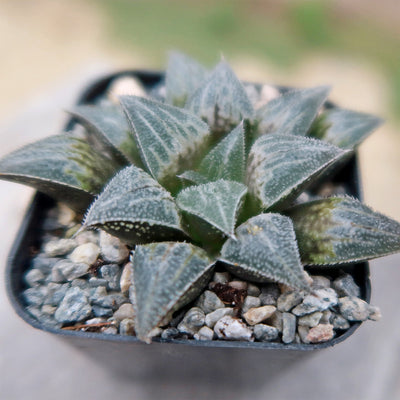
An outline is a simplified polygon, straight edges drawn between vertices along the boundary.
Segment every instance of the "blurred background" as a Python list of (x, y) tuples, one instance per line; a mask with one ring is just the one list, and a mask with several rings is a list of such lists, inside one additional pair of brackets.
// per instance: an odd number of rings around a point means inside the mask
[[(303, 87), (324, 84), (333, 85), (331, 99), (344, 107), (377, 114), (388, 121), (360, 147), (361, 170), (366, 204), (400, 221), (400, 55), (400, 1), (396, 0), (312, 0), (305, 1), (253, 0), (220, 1), (167, 0), (0, 0), (0, 90), (0, 155), (30, 141), (58, 132), (65, 117), (62, 110), (71, 106), (86, 83), (107, 72), (128, 68), (163, 69), (168, 50), (179, 49), (208, 65), (216, 63), (222, 55), (232, 64), (239, 77), (243, 79)], [(277, 380), (276, 384), (252, 394), (253, 398), (266, 398), (275, 393), (278, 399), (292, 398), (294, 390), (300, 395), (295, 398), (315, 399), (322, 394), (329, 399), (341, 395), (348, 399), (400, 399), (399, 369), (400, 365), (400, 314), (395, 303), (400, 304), (396, 282), (400, 281), (400, 257), (392, 256), (373, 263), (374, 303), (382, 307), (384, 320), (376, 325), (368, 323), (328, 358), (318, 356), (319, 363), (327, 363), (325, 373), (311, 363)], [(3, 282), (0, 294), (0, 389), (4, 399), (48, 399), (69, 397), (106, 399), (118, 392), (122, 398), (168, 398), (170, 392), (177, 398), (187, 398), (195, 393), (201, 398), (210, 398), (208, 389), (171, 385), (147, 388), (137, 383), (118, 382), (77, 352), (66, 347), (53, 338), (31, 329), (15, 317), (5, 297)], [(26, 187), (0, 182), (0, 235), (1, 281), (8, 251), (32, 192)], [(214, 398), (248, 398), (249, 388), (230, 392), (214, 387)], [(307, 379), (314, 374), (320, 383)], [(88, 375), (82, 377), (82, 367)]]

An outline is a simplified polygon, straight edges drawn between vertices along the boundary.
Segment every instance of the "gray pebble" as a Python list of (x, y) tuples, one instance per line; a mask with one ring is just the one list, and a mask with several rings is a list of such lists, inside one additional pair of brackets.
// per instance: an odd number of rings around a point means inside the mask
[(25, 301), (28, 305), (38, 306), (42, 305), (47, 295), (47, 291), (45, 287), (34, 287), (36, 288), (32, 288), (26, 289), (23, 293), (23, 297)]
[(105, 287), (103, 286), (99, 286), (95, 288), (94, 288), (89, 298), (89, 299), (91, 303), (95, 303), (98, 301), (100, 301), (103, 297), (107, 296), (107, 291)]
[(113, 326), (108, 326), (110, 327), (105, 327), (101, 329), (101, 331), (103, 334), (107, 334), (114, 335), (118, 333), (118, 331), (117, 327)]
[(224, 304), (214, 292), (207, 290), (200, 295), (198, 299), (195, 303), (195, 306), (200, 308), (205, 312), (203, 313), (207, 314), (219, 308), (224, 308), (225, 306)]
[(243, 302), (242, 309), (242, 314), (246, 313), (246, 312), (252, 308), (255, 308), (261, 306), (261, 301), (259, 297), (256, 297), (248, 295), (246, 297)]
[(215, 272), (212, 279), (212, 282), (216, 283), (227, 284), (231, 278), (230, 274), (227, 272)]
[(268, 305), (266, 306), (259, 307), (255, 308), (252, 308), (246, 312), (243, 316), (243, 317), (249, 325), (255, 325), (264, 321), (270, 317), (275, 313), (277, 307)]
[(42, 314), (46, 314), (52, 316), (53, 316), (57, 308), (56, 306), (47, 305), (43, 305), (40, 310)]
[(254, 326), (254, 335), (257, 340), (262, 341), (270, 341), (275, 340), (277, 339), (279, 334), (279, 330), (276, 328), (268, 325), (262, 324), (258, 324)]
[[(123, 304), (128, 302), (128, 299), (126, 297), (119, 293), (111, 293), (105, 296), (98, 296), (95, 298), (92, 297), (91, 301), (96, 305), (106, 308), (111, 308), (112, 310), (116, 310)], [(95, 290), (102, 289), (102, 287), (101, 287), (100, 287)]]
[(84, 263), (74, 263), (68, 260), (61, 260), (53, 266), (51, 276), (52, 281), (58, 283), (67, 281), (71, 281), (75, 279), (85, 275), (88, 273), (89, 265)]
[(347, 296), (360, 297), (360, 289), (350, 274), (344, 274), (333, 281), (333, 285), (334, 289), (338, 292), (339, 297), (345, 297)]
[(226, 340), (254, 341), (252, 330), (242, 321), (229, 316), (225, 316), (218, 321), (214, 327), (214, 331), (219, 339)]
[(135, 335), (134, 320), (129, 318), (126, 318), (121, 321), (119, 325), (119, 333), (122, 335), (126, 335), (131, 336)]
[(120, 267), (116, 264), (108, 264), (102, 266), (99, 271), (100, 272), (100, 276), (108, 282), (108, 289), (111, 290), (119, 290), (120, 288), (120, 283), (121, 271)]
[(206, 325), (210, 328), (213, 328), (218, 320), (225, 316), (230, 315), (228, 316), (233, 316), (234, 312), (234, 308), (225, 307), (227, 308), (221, 308), (214, 311), (210, 313), (205, 316), (205, 321)]
[(92, 243), (98, 245), (99, 241), (99, 233), (94, 231), (81, 231), (75, 238), (76, 241), (79, 246), (83, 244), (90, 243)]
[(75, 250), (69, 255), (69, 259), (73, 262), (76, 263), (84, 263), (90, 265), (92, 265), (97, 259), (100, 253), (100, 248), (96, 245), (92, 243), (85, 243), (75, 248)]
[(336, 314), (332, 316), (330, 321), (334, 328), (335, 329), (342, 330), (346, 330), (350, 328), (350, 324), (347, 319), (346, 320), (343, 316)]
[(303, 293), (299, 291), (290, 291), (292, 292), (287, 292), (280, 295), (277, 301), (277, 309), (282, 312), (288, 312), (298, 305), (303, 301), (304, 297)]
[(341, 315), (345, 318), (350, 321), (364, 321), (368, 319), (370, 313), (369, 308), (369, 304), (363, 300), (356, 297), (353, 296), (349, 297), (343, 297), (339, 299), (339, 307)]
[(105, 261), (113, 263), (121, 263), (128, 259), (129, 255), (129, 250), (125, 244), (119, 239), (103, 231), (100, 231), (100, 241), (99, 239), (101, 255)]
[(84, 290), (89, 288), (89, 284), (87, 280), (83, 279), (80, 279), (78, 278), (71, 281), (71, 287), (78, 287)]
[(81, 289), (77, 287), (72, 288), (68, 289), (61, 303), (57, 309), (55, 313), (55, 318), (58, 322), (65, 323), (77, 322), (81, 321), (90, 316), (92, 309), (89, 303), (88, 299), (85, 294)]
[(49, 242), (44, 245), (43, 251), (45, 255), (45, 256), (50, 257), (62, 256), (66, 255), (72, 251), (77, 245), (76, 241), (73, 239), (57, 239), (59, 240), (54, 240)]
[(283, 328), (283, 313), (277, 310), (271, 317), (267, 319), (266, 323), (278, 329), (279, 332), (282, 332)]
[(70, 287), (69, 283), (62, 284), (50, 282), (47, 286), (47, 293), (46, 297), (44, 301), (44, 304), (48, 305), (57, 306), (60, 304), (66, 293)]
[(326, 288), (330, 288), (331, 284), (331, 280), (327, 277), (326, 276), (314, 275), (315, 276), (311, 276), (311, 277), (313, 281), (311, 287), (312, 285), (312, 289), (319, 289)]
[(282, 332), (282, 341), (287, 344), (293, 342), (295, 338), (296, 330), (296, 318), (293, 314), (289, 313), (283, 313), (282, 316), (283, 327)]
[(212, 340), (214, 336), (214, 331), (208, 327), (207, 326), (203, 326), (194, 336), (194, 339), (197, 340), (203, 341)]
[(382, 316), (379, 307), (371, 305), (369, 305), (369, 319), (374, 321), (378, 321), (380, 320)]
[(41, 311), (38, 307), (34, 306), (27, 306), (25, 310), (33, 317), (37, 320), (43, 325), (58, 329), (62, 327), (62, 324), (55, 320), (52, 315), (46, 314), (41, 312)]
[(88, 282), (90, 287), (99, 287), (101, 286), (106, 288), (108, 286), (108, 282), (106, 279), (94, 277), (90, 277)]
[(176, 328), (175, 327), (171, 327), (164, 330), (161, 335), (161, 338), (166, 339), (173, 339), (180, 336), (181, 335), (180, 331)]
[(34, 269), (39, 269), (43, 274), (48, 275), (51, 271), (52, 267), (61, 259), (53, 257), (52, 258), (44, 256), (43, 254), (40, 254), (31, 260), (31, 267)]
[(302, 343), (309, 344), (310, 342), (311, 341), (307, 338), (310, 328), (305, 326), (298, 326), (297, 331), (299, 336)]
[(25, 275), (24, 279), (28, 286), (33, 287), (41, 286), (39, 285), (44, 282), (45, 276), (41, 270), (39, 269), (30, 269)]
[(227, 284), (231, 287), (240, 290), (247, 290), (248, 284), (247, 282), (238, 280), (233, 280), (235, 281), (231, 281)]
[(320, 343), (325, 342), (332, 339), (334, 337), (334, 333), (333, 326), (330, 324), (320, 324), (315, 327), (311, 328), (306, 338), (311, 342), (309, 343)]
[(262, 305), (275, 305), (277, 304), (277, 300), (280, 295), (280, 291), (278, 285), (275, 283), (266, 283), (268, 284), (264, 284), (261, 288), (260, 300)]
[(133, 264), (129, 261), (123, 268), (120, 279), (120, 289), (122, 293), (127, 295), (129, 293), (129, 289), (132, 284), (133, 268)]
[(107, 318), (113, 316), (113, 310), (110, 308), (101, 307), (96, 305), (93, 305), (92, 308), (93, 313), (95, 317), (103, 318)]
[(320, 320), (320, 323), (330, 323), (330, 321), (332, 317), (333, 314), (332, 311), (328, 310), (326, 310), (322, 312), (322, 316)]
[(85, 325), (89, 325), (102, 323), (106, 322), (106, 319), (104, 318), (98, 317), (94, 317), (96, 318), (92, 318), (85, 321)]
[(247, 291), (247, 295), (250, 296), (258, 297), (261, 293), (261, 289), (256, 285), (251, 283), (248, 283)]
[(333, 289), (329, 288), (325, 288), (323, 289), (318, 289), (313, 292), (313, 294), (307, 295), (304, 299), (302, 303), (295, 307), (291, 312), (297, 316), (303, 316), (318, 311), (323, 311), (333, 306), (337, 305), (338, 301), (337, 294)]
[(200, 328), (205, 325), (205, 315), (202, 309), (198, 307), (194, 307), (188, 310), (183, 319), (179, 324), (177, 328), (181, 333), (185, 333), (193, 335), (193, 334), (197, 333)]
[(323, 313), (318, 311), (313, 313), (312, 313), (299, 318), (298, 321), (298, 326), (314, 327), (318, 325), (322, 317)]

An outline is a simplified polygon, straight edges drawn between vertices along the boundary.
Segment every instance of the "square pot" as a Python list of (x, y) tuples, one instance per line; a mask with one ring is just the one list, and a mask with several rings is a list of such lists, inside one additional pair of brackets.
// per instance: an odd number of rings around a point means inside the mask
[[(350, 337), (361, 323), (353, 323), (349, 329), (328, 342), (317, 344), (288, 344), (268, 342), (200, 341), (155, 338), (151, 346), (140, 342), (136, 337), (55, 329), (41, 324), (26, 311), (22, 293), (25, 288), (23, 278), (25, 272), (29, 267), (32, 248), (38, 248), (41, 243), (43, 221), (46, 214), (56, 203), (45, 194), (37, 193), (31, 203), (10, 253), (6, 270), (6, 287), (11, 303), (18, 315), (33, 327), (56, 335), (61, 339), (83, 350), (90, 356), (110, 367), (118, 374), (129, 375), (139, 378), (156, 374), (161, 370), (164, 376), (170, 374), (184, 377), (205, 377), (215, 379), (222, 375), (226, 375), (227, 367), (232, 376), (239, 375), (244, 379), (260, 379), (264, 381), (283, 368), (319, 350), (333, 346)], [(90, 104), (103, 95), (112, 81), (120, 76), (135, 76), (148, 88), (156, 85), (163, 79), (163, 75), (157, 72), (139, 71), (125, 71), (107, 76), (91, 84), (83, 93), (79, 99), (78, 104)], [(333, 182), (343, 184), (348, 194), (357, 198), (361, 197), (357, 158), (355, 154), (333, 178)], [(369, 263), (358, 263), (341, 268), (351, 274), (361, 289), (361, 298), (368, 302), (370, 298)], [(340, 272), (338, 268), (326, 268), (321, 269), (313, 268), (308, 270), (314, 273), (328, 274), (335, 278)], [(75, 124), (75, 120), (71, 118), (66, 127), (67, 131)], [(288, 88), (278, 88), (284, 92)], [(263, 368), (253, 368), (258, 365)]]

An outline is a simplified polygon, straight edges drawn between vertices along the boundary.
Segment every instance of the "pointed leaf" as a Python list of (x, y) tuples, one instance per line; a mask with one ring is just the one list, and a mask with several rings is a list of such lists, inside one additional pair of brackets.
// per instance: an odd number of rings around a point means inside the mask
[(249, 157), (247, 175), (247, 180), (250, 192), (261, 201), (262, 206), (266, 209), (273, 207), (277, 209), (283, 207), (289, 203), (327, 168), (343, 156), (347, 152), (320, 140), (291, 135), (269, 134), (259, 138), (252, 147)]
[(170, 55), (168, 62), (165, 81), (166, 93), (166, 99), (168, 103), (179, 107), (183, 107), (187, 99), (200, 85), (205, 79), (208, 73), (207, 69), (191, 58), (179, 52), (174, 51)]
[(161, 242), (136, 247), (133, 259), (133, 281), (136, 301), (135, 308), (135, 330), (138, 338), (147, 342), (151, 342), (150, 333), (154, 328), (158, 327), (163, 319), (194, 299), (206, 285), (210, 278), (213, 265), (212, 261), (207, 255), (205, 251), (191, 244), (187, 243)]
[(195, 184), (199, 184), (208, 183), (209, 180), (204, 176), (197, 172), (196, 171), (188, 170), (177, 176), (179, 178), (185, 181), (188, 181)]
[(343, 109), (337, 108), (326, 111), (323, 115), (325, 123), (328, 127), (324, 133), (322, 139), (339, 147), (347, 149), (352, 149), (358, 145), (372, 132), (383, 123), (382, 119), (369, 114)]
[(330, 88), (326, 86), (319, 87), (297, 90), (293, 90), (283, 94), (279, 97), (270, 101), (264, 106), (257, 111), (256, 120), (259, 121), (258, 126), (258, 136), (270, 133), (290, 134), (302, 136), (306, 135), (319, 110), (329, 94)]
[(227, 63), (221, 61), (213, 71), (210, 76), (195, 92), (188, 100), (185, 107), (206, 121), (210, 125), (212, 132), (226, 133), (239, 124), (243, 119), (250, 118), (254, 112), (252, 105), (243, 86)]
[(198, 118), (187, 111), (176, 107), (133, 96), (121, 96), (121, 103), (128, 117), (133, 128), (136, 141), (144, 164), (152, 176), (157, 180), (165, 184), (171, 177), (175, 178), (176, 174), (190, 166), (201, 153), (201, 149), (205, 144), (209, 136), (208, 126)]
[(95, 151), (84, 141), (69, 134), (63, 134), (49, 137), (23, 147), (4, 157), (0, 162), (0, 179), (17, 182), (31, 186), (67, 204), (78, 212), (84, 211), (91, 202), (95, 194), (99, 193), (104, 185), (118, 170), (119, 166)]
[(280, 282), (299, 289), (307, 289), (308, 285), (305, 276), (301, 263), (292, 223), (289, 218), (278, 214), (261, 214), (248, 220), (236, 229), (236, 240), (231, 238), (226, 241), (221, 252), (221, 261), (231, 264), (230, 271), (242, 278), (258, 282), (266, 282), (270, 279)]
[(217, 144), (205, 157), (202, 161), (199, 167), (200, 174), (208, 178), (207, 180), (212, 181), (220, 179), (243, 182), (245, 165), (245, 148), (243, 124), (242, 123)]
[(329, 265), (363, 261), (390, 254), (400, 251), (400, 224), (393, 220), (379, 213), (375, 212), (357, 200), (350, 198), (335, 197), (326, 199), (318, 200), (293, 207), (286, 212), (292, 219), (298, 240), (301, 257), (304, 263), (314, 265)]
[(191, 187), (185, 189), (179, 193), (176, 200), (178, 207), (188, 213), (196, 216), (204, 220), (217, 229), (229, 236), (233, 236), (237, 214), (244, 196), (247, 191), (246, 186), (237, 182), (221, 180)]
[(185, 238), (180, 225), (180, 220), (174, 200), (171, 195), (148, 174), (135, 166), (125, 168), (112, 179), (90, 208), (84, 223), (84, 227), (91, 228), (100, 228), (125, 241), (133, 244), (172, 239), (181, 240)]
[(127, 119), (124, 114), (121, 107), (110, 103), (98, 105), (80, 105), (71, 110), (70, 114), (77, 118), (88, 131), (88, 140), (92, 136), (96, 137), (103, 147), (124, 165), (128, 162), (136, 165), (141, 164), (140, 156), (130, 129)]

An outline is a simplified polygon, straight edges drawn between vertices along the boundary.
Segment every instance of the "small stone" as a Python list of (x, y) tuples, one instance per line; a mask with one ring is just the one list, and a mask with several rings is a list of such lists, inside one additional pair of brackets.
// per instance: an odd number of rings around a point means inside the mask
[(259, 297), (262, 305), (272, 305), (276, 306), (278, 297), (280, 296), (280, 291), (278, 285), (275, 283), (266, 283), (268, 284), (264, 284), (261, 288), (261, 293)]
[(198, 332), (198, 331), (205, 323), (205, 315), (202, 309), (198, 307), (194, 307), (189, 309), (181, 322), (178, 326), (178, 330), (182, 333), (186, 333), (192, 335)]
[(106, 322), (105, 318), (95, 317), (97, 318), (92, 318), (88, 320), (85, 321), (85, 325), (91, 325), (98, 324)]
[(197, 340), (203, 341), (212, 340), (214, 336), (214, 331), (208, 327), (207, 326), (203, 326), (194, 336), (194, 339)]
[(119, 325), (119, 333), (122, 335), (132, 336), (135, 335), (134, 320), (129, 318), (126, 318), (122, 320)]
[(283, 327), (282, 332), (282, 341), (287, 344), (291, 343), (294, 341), (296, 332), (296, 318), (293, 314), (289, 313), (283, 313), (282, 316)]
[(123, 268), (120, 279), (120, 288), (121, 292), (125, 295), (129, 293), (129, 289), (132, 284), (133, 269), (133, 265), (132, 262), (127, 262)]
[(89, 303), (88, 299), (85, 294), (81, 289), (77, 287), (73, 287), (68, 290), (65, 295), (61, 303), (57, 309), (55, 313), (55, 318), (58, 322), (65, 323), (77, 322), (81, 321), (90, 316), (92, 309)]
[[(322, 288), (320, 289), (315, 289), (313, 293), (321, 300), (324, 305), (324, 309), (328, 309), (330, 307), (336, 306), (338, 303), (338, 296), (334, 289), (330, 288)], [(323, 311), (325, 310), (321, 310), (319, 311)]]
[(173, 313), (172, 317), (168, 323), (170, 327), (177, 327), (178, 325), (182, 320), (185, 314), (185, 309), (181, 309), (183, 310), (179, 310), (174, 313)]
[(59, 204), (58, 207), (57, 217), (57, 221), (62, 225), (64, 226), (68, 226), (74, 223), (74, 220), (76, 216), (76, 213), (68, 207), (62, 204)]
[(242, 307), (242, 314), (246, 313), (246, 312), (252, 308), (260, 307), (261, 305), (261, 301), (259, 297), (249, 296), (247, 296), (244, 300)]
[(288, 312), (301, 303), (304, 298), (304, 296), (302, 292), (298, 291), (290, 291), (292, 292), (287, 292), (280, 295), (277, 301), (277, 309), (282, 312)]
[(305, 326), (298, 326), (297, 331), (299, 336), (302, 343), (309, 344), (310, 342), (310, 341), (307, 337), (307, 336), (309, 332), (310, 328)]
[(171, 327), (166, 329), (162, 332), (161, 337), (163, 339), (173, 339), (178, 337), (182, 334), (180, 332), (177, 328), (173, 327)]
[(77, 241), (78, 246), (89, 243), (94, 243), (92, 244), (98, 245), (99, 241), (99, 236), (98, 232), (92, 231), (82, 231), (75, 237), (76, 243)]
[(89, 284), (87, 280), (83, 279), (76, 278), (78, 279), (73, 279), (71, 282), (71, 287), (78, 287), (84, 290), (89, 288)]
[(43, 305), (41, 308), (41, 313), (46, 314), (52, 316), (53, 316), (57, 308), (57, 307), (49, 305)]
[(48, 292), (47, 292), (46, 288), (45, 288), (41, 286), (39, 287), (32, 288), (26, 289), (23, 293), (23, 297), (25, 301), (28, 305), (39, 306), (43, 304)]
[(42, 254), (39, 254), (39, 255), (32, 259), (31, 264), (32, 268), (35, 269), (39, 269), (43, 274), (47, 275), (51, 272), (52, 268), (60, 259), (55, 257), (49, 258), (51, 257), (46, 257)]
[(261, 289), (257, 286), (255, 284), (249, 283), (248, 283), (247, 291), (247, 295), (250, 296), (258, 297), (261, 293)]
[(101, 230), (100, 235), (100, 251), (102, 256), (105, 261), (118, 264), (123, 262), (128, 259), (129, 255), (129, 250), (125, 244), (119, 239)]
[(117, 327), (113, 326), (108, 326), (110, 327), (105, 327), (101, 328), (101, 332), (104, 334), (107, 334), (114, 335), (118, 333)]
[(333, 287), (336, 291), (339, 297), (360, 297), (360, 289), (350, 274), (344, 274), (333, 281)]
[(318, 311), (323, 311), (337, 304), (338, 300), (336, 292), (330, 288), (325, 288), (323, 289), (318, 289), (313, 292), (313, 294), (307, 295), (304, 299), (302, 303), (295, 307), (291, 312), (297, 316), (303, 316)]
[(59, 240), (54, 240), (49, 242), (44, 245), (44, 250), (43, 248), (44, 254), (48, 257), (53, 257), (62, 256), (66, 255), (72, 251), (77, 245), (76, 241), (73, 239), (57, 239)]
[(276, 328), (268, 325), (262, 324), (256, 324), (254, 327), (254, 335), (257, 340), (262, 341), (270, 341), (275, 340), (277, 339), (279, 334), (279, 330)]
[(205, 316), (205, 324), (210, 328), (214, 328), (214, 327), (218, 320), (225, 316), (233, 316), (234, 312), (234, 308), (225, 307), (227, 308), (221, 308), (214, 311), (210, 313)]
[(369, 314), (368, 319), (375, 321), (379, 321), (381, 319), (382, 315), (379, 307), (370, 305), (369, 308)]
[(214, 327), (214, 331), (219, 339), (228, 340), (253, 341), (254, 339), (252, 331), (243, 321), (233, 318), (230, 316), (225, 316), (216, 323)]
[(339, 307), (341, 315), (345, 318), (350, 321), (363, 321), (367, 320), (370, 314), (369, 308), (369, 304), (363, 300), (356, 297), (353, 296), (349, 297), (343, 297), (339, 299)]
[(331, 283), (330, 279), (324, 276), (316, 275), (314, 276), (312, 276), (312, 288), (315, 289), (330, 288)]
[(230, 274), (227, 272), (215, 272), (212, 279), (212, 282), (216, 283), (227, 284), (231, 278)]
[(263, 106), (272, 100), (280, 96), (280, 93), (278, 89), (273, 86), (265, 84), (264, 84), (261, 89), (260, 93), (260, 97), (255, 107), (259, 108)]
[(118, 105), (120, 104), (119, 99), (120, 96), (125, 95), (144, 97), (147, 97), (147, 94), (140, 80), (130, 76), (122, 76), (111, 81), (111, 83), (109, 86), (107, 96), (110, 101)]
[(134, 309), (132, 305), (133, 304), (125, 303), (126, 304), (122, 304), (114, 314), (112, 318), (118, 321), (122, 321), (124, 319), (133, 319), (134, 317)]
[(311, 286), (313, 282), (313, 280), (311, 276), (308, 272), (304, 270), (303, 273), (303, 275), (305, 279), (309, 286)]
[(72, 262), (77, 263), (86, 263), (84, 264), (92, 265), (97, 259), (100, 253), (100, 248), (96, 245), (92, 243), (86, 243), (79, 246), (71, 253), (69, 257)]
[(70, 288), (70, 284), (68, 283), (62, 284), (50, 282), (47, 286), (47, 293), (46, 297), (44, 301), (44, 304), (48, 305), (57, 306), (60, 304), (69, 288)]
[(108, 284), (108, 286), (107, 286), (109, 290), (119, 290), (120, 288), (120, 281), (121, 271), (119, 266), (115, 264), (108, 264), (102, 266), (99, 271), (102, 278), (107, 280)]
[(149, 334), (148, 336), (149, 338), (160, 337), (162, 335), (163, 329), (158, 327), (157, 327), (153, 329), (152, 329)]
[(113, 310), (110, 308), (101, 307), (96, 305), (93, 305), (92, 307), (92, 311), (95, 316), (101, 318), (107, 318), (112, 316), (113, 314)]
[(275, 313), (276, 309), (276, 307), (272, 306), (261, 306), (263, 307), (252, 308), (244, 314), (243, 315), (244, 318), (249, 325), (255, 325), (269, 318), (273, 314)]
[(318, 311), (313, 313), (312, 313), (299, 318), (298, 321), (298, 326), (314, 327), (318, 325), (322, 317), (323, 313)]
[(279, 286), (280, 293), (285, 294), (283, 293), (291, 292), (295, 289), (294, 288), (285, 284), (282, 283), (278, 283), (278, 288)]
[(244, 281), (234, 280), (236, 281), (231, 281), (227, 284), (231, 287), (240, 290), (247, 290), (248, 284), (248, 283)]
[(199, 297), (195, 304), (195, 306), (200, 308), (205, 312), (203, 313), (207, 314), (220, 308), (224, 308), (225, 306), (224, 304), (214, 292), (207, 290), (206, 289)]
[(329, 310), (325, 310), (324, 312), (323, 310), (322, 316), (320, 320), (320, 323), (330, 323), (331, 318), (333, 313)]
[(330, 321), (334, 328), (335, 329), (342, 330), (346, 330), (350, 328), (350, 324), (343, 316), (336, 314), (331, 317), (331, 321)]
[(105, 288), (108, 286), (108, 282), (106, 279), (94, 277), (90, 277), (89, 281), (88, 282), (90, 287), (100, 287), (100, 286)]
[[(91, 298), (91, 301), (96, 305), (106, 308), (110, 308), (115, 311), (116, 310), (123, 304), (128, 302), (128, 299), (126, 297), (119, 293), (111, 293), (105, 296), (98, 296), (95, 298)], [(100, 287), (95, 290), (102, 289), (104, 288)]]
[(51, 276), (52, 281), (60, 283), (60, 282), (71, 281), (75, 279), (85, 275), (88, 273), (89, 265), (84, 263), (75, 263), (65, 259), (62, 259), (57, 263), (53, 266)]
[(278, 329), (279, 332), (282, 332), (283, 328), (283, 313), (277, 310), (271, 317), (266, 320), (266, 323)]
[(310, 341), (310, 343), (318, 343), (325, 342), (331, 340), (334, 336), (334, 334), (333, 325), (329, 324), (320, 324), (315, 327), (311, 328), (307, 335), (306, 339)]
[(40, 286), (40, 284), (44, 282), (45, 276), (41, 270), (39, 269), (30, 269), (25, 275), (24, 279), (28, 286), (32, 287), (36, 287)]

